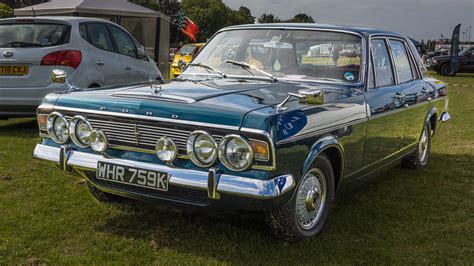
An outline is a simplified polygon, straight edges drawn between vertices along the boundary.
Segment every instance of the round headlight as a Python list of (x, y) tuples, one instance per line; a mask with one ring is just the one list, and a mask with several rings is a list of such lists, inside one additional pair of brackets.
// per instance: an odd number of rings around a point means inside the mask
[(52, 140), (59, 144), (63, 144), (66, 143), (69, 137), (68, 130), (68, 122), (66, 118), (61, 114), (57, 112), (52, 112), (54, 113), (49, 114), (47, 120), (47, 131)]
[(158, 158), (162, 161), (166, 163), (170, 163), (174, 161), (176, 159), (178, 151), (176, 144), (169, 138), (165, 137), (162, 137), (157, 141), (155, 151)]
[(191, 161), (198, 166), (203, 167), (208, 167), (212, 165), (216, 161), (217, 157), (217, 143), (210, 134), (204, 131), (197, 130), (192, 133), (187, 140), (187, 153)]
[(87, 148), (90, 144), (89, 137), (93, 130), (92, 126), (91, 125), (85, 117), (81, 116), (76, 116), (74, 117), (73, 117), (69, 125), (69, 133), (72, 140), (76, 145), (82, 148)]
[(241, 136), (237, 135), (228, 135), (223, 138), (220, 143), (219, 150), (219, 158), (222, 163), (229, 169), (233, 171), (244, 171), (248, 169), (252, 166), (254, 158), (254, 153), (252, 148), (248, 141)]
[(102, 131), (98, 130), (94, 130), (90, 133), (89, 137), (89, 141), (91, 149), (97, 152), (103, 153), (107, 148), (107, 145), (108, 141), (106, 136)]

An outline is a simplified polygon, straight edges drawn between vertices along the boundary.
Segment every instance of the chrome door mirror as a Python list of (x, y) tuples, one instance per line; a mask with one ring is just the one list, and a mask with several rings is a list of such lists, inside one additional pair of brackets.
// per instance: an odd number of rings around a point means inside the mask
[(292, 97), (294, 97), (299, 99), (299, 103), (303, 104), (316, 105), (320, 105), (324, 104), (324, 91), (323, 91), (319, 89), (302, 89), (295, 93), (288, 93), (288, 95), (281, 103), (277, 105), (277, 112), (282, 111), (287, 109), (285, 106), (289, 101)]
[(138, 49), (137, 47), (137, 58), (142, 59), (146, 59), (147, 57), (147, 55), (145, 49), (143, 47), (139, 47)]

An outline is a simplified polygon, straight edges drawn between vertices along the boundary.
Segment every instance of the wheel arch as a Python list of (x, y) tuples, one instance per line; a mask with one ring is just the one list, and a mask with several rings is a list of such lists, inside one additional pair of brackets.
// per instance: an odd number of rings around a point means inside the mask
[(420, 132), (420, 135), (422, 131), (426, 126), (429, 122), (431, 129), (431, 136), (433, 137), (437, 131), (438, 123), (439, 112), (437, 108), (433, 106), (428, 112), (426, 117), (422, 128)]
[(336, 192), (339, 187), (342, 181), (345, 165), (345, 157), (344, 150), (341, 144), (335, 136), (324, 136), (316, 141), (312, 146), (306, 159), (303, 166), (301, 176), (303, 176), (310, 168), (314, 161), (318, 156), (323, 154), (328, 157), (331, 163), (334, 173), (334, 181)]

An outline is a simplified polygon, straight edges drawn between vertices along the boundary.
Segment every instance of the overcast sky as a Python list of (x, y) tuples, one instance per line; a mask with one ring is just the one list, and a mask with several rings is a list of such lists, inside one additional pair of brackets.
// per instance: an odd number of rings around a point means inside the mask
[(253, 16), (259, 17), (263, 13), (271, 13), (282, 19), (287, 19), (298, 13), (306, 13), (312, 16), (317, 23), (368, 26), (399, 32), (419, 40), (439, 38), (441, 33), (450, 37), (453, 29), (457, 23), (462, 23), (462, 32), (471, 24), (471, 41), (474, 40), (474, 0), (224, 0), (225, 3), (235, 9), (242, 5), (247, 6), (252, 12)]

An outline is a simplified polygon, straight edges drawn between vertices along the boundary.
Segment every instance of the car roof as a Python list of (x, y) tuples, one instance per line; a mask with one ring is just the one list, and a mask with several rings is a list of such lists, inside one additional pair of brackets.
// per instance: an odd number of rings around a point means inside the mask
[(404, 38), (404, 36), (398, 33), (380, 29), (365, 27), (355, 26), (333, 25), (329, 24), (307, 23), (266, 23), (264, 24), (250, 24), (234, 26), (227, 27), (221, 30), (245, 29), (260, 28), (273, 28), (296, 29), (321, 30), (327, 30), (344, 31), (353, 32), (362, 35), (366, 36), (371, 35), (387, 35), (396, 36)]
[(87, 17), (64, 16), (63, 16), (39, 16), (35, 17), (17, 17), (4, 19), (0, 19), (0, 23), (3, 22), (13, 21), (20, 20), (33, 20), (37, 21), (41, 20), (50, 21), (56, 21), (72, 23), (91, 22), (105, 22), (114, 23), (112, 22), (107, 20), (95, 18)]

